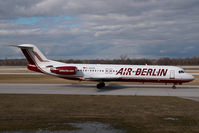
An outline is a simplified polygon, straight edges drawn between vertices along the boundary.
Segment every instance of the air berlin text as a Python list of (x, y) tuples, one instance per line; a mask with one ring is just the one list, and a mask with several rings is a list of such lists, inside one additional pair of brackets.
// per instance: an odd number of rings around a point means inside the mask
[(149, 68), (137, 68), (136, 72), (135, 70), (134, 72), (132, 68), (122, 68), (115, 74), (118, 75), (132, 75), (135, 71), (135, 75), (140, 76), (166, 76), (166, 75), (168, 71), (168, 69), (163, 69)]

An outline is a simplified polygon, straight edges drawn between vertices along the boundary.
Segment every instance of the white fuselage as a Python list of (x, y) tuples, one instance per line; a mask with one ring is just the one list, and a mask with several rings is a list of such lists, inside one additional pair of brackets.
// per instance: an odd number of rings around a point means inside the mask
[(99, 87), (98, 85), (99, 88), (104, 86), (105, 84), (102, 82), (111, 81), (119, 81), (140, 82), (160, 82), (178, 84), (183, 84), (181, 83), (192, 81), (194, 78), (191, 74), (185, 73), (183, 69), (179, 67), (173, 66), (167, 66), (145, 65), (121, 65), (99, 64), (71, 64), (59, 62), (51, 60), (48, 60), (38, 49), (35, 45), (29, 44), (22, 44), (22, 45), (15, 46), (19, 48), (20, 48), (24, 54), (29, 64), (28, 65), (28, 69), (38, 72), (41, 72), (45, 74), (56, 76), (62, 78), (74, 80), (86, 80), (97, 81), (103, 83)]
[(173, 66), (166, 66), (146, 65), (120, 65), (100, 64), (69, 64), (54, 62), (56, 63), (52, 63), (53, 68), (54, 67), (67, 66), (75, 66), (77, 69), (77, 73), (73, 75), (69, 75), (57, 74), (50, 72), (50, 68), (46, 68), (46, 66), (44, 66), (40, 69), (42, 69), (44, 73), (56, 76), (63, 78), (82, 80), (104, 81), (121, 81), (150, 82), (158, 82), (173, 83), (180, 84), (184, 82), (188, 82), (194, 79), (194, 78), (191, 74), (185, 73), (183, 69), (179, 67)]

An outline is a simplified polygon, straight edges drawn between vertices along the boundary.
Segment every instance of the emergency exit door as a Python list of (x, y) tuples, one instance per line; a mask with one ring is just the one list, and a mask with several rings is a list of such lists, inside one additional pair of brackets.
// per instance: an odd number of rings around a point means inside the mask
[(175, 79), (175, 71), (174, 70), (170, 70), (170, 79)]

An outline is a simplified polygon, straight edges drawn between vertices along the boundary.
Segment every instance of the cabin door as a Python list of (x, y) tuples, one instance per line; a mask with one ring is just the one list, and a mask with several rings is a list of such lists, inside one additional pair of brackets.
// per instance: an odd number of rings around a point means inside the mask
[(170, 79), (175, 79), (175, 72), (176, 71), (172, 70), (170, 72)]

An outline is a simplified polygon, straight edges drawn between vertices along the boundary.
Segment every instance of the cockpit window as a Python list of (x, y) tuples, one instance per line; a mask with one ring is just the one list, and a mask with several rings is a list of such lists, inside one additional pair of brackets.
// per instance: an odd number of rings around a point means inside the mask
[(184, 71), (182, 70), (180, 70), (179, 73), (184, 73)]

